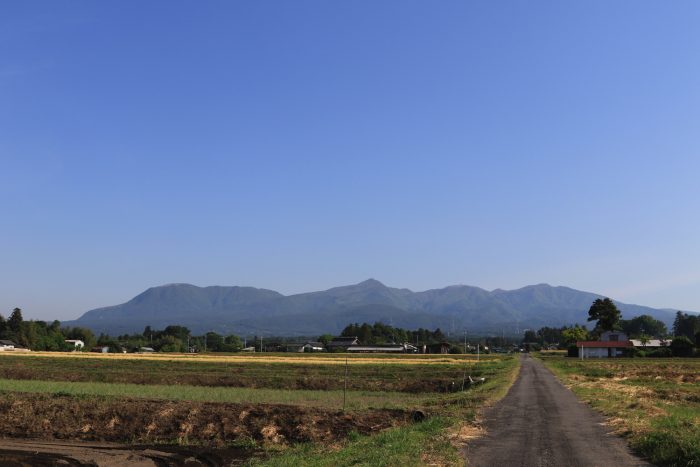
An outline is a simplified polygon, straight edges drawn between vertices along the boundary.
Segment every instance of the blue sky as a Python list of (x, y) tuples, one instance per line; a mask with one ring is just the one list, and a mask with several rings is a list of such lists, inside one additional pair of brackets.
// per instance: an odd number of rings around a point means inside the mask
[(0, 9), (0, 313), (19, 305), (29, 318), (70, 319), (93, 307), (122, 303), (150, 286), (179, 281), (203, 285), (254, 285), (292, 294), (376, 278), (389, 285), (421, 290), (461, 283), (492, 289), (546, 282), (606, 294), (625, 302), (700, 311), (700, 140), (700, 5), (696, 2), (480, 2), (393, 1), (89, 2), (11, 2)]

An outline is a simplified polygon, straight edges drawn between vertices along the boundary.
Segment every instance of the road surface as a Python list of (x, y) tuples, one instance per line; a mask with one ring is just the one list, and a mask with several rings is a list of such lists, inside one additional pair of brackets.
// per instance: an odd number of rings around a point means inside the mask
[(482, 437), (471, 441), (465, 449), (468, 466), (567, 466), (611, 466), (618, 467), (650, 465), (631, 454), (623, 440), (607, 433), (603, 418), (577, 399), (573, 393), (562, 385), (542, 363), (528, 355), (524, 355), (520, 372), (516, 381), (504, 399), (484, 412), (484, 427), (487, 433)]

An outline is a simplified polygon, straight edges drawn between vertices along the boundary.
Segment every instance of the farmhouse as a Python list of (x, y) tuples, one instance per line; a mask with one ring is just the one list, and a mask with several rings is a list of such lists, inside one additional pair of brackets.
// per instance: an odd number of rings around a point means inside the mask
[(307, 352), (321, 352), (326, 350), (322, 342), (314, 342), (308, 341), (304, 343), (295, 343), (286, 345), (283, 351), (290, 352), (302, 353)]
[(339, 337), (335, 337), (328, 343), (326, 347), (328, 351), (343, 351), (347, 350), (350, 346), (355, 345), (359, 345), (359, 341), (356, 336), (352, 337), (346, 337), (343, 336)]
[(320, 342), (306, 342), (301, 348), (300, 352), (318, 352), (325, 351), (325, 349), (322, 343)]
[(607, 358), (620, 357), (624, 356), (626, 350), (632, 348), (632, 344), (630, 341), (618, 342), (590, 341), (584, 341), (580, 342), (577, 342), (581, 358)]
[(447, 342), (442, 342), (440, 343), (429, 344), (423, 346), (423, 353), (434, 354), (448, 354), (450, 349), (450, 344)]
[(633, 344), (624, 333), (615, 331), (607, 331), (602, 333), (599, 341), (580, 341), (576, 343), (579, 353), (579, 357), (584, 358), (611, 358), (624, 356), (629, 349), (633, 348)]

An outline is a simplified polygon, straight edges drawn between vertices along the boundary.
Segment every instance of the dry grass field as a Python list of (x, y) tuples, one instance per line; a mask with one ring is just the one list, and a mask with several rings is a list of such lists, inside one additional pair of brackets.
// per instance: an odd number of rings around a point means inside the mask
[(496, 355), (483, 354), (478, 357), (472, 354), (463, 355), (409, 354), (369, 354), (321, 353), (261, 353), (211, 354), (161, 353), (112, 353), (70, 352), (3, 352), (0, 356), (17, 356), (61, 358), (135, 360), (170, 361), (184, 361), (238, 363), (252, 362), (261, 363), (316, 364), (328, 364), (345, 365), (346, 360), (351, 364), (370, 364), (391, 362), (397, 364), (411, 365), (416, 364), (431, 364), (454, 363), (467, 361), (486, 361), (500, 358)]
[(591, 359), (583, 361), (567, 357), (540, 355), (544, 362), (556, 375), (582, 399), (608, 417), (608, 422), (612, 430), (628, 439), (633, 449), (657, 465), (680, 466), (700, 466), (700, 359)]

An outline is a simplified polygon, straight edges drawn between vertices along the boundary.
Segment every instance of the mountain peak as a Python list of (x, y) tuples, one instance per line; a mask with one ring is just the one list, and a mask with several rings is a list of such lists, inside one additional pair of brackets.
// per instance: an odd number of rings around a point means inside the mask
[[(531, 285), (515, 290), (497, 289), (491, 292), (476, 287), (460, 285), (420, 292), (388, 287), (378, 280), (371, 278), (358, 283), (320, 291), (285, 296), (275, 291), (250, 287), (197, 286), (189, 284), (167, 284), (151, 288), (125, 303), (89, 311), (76, 321), (63, 324), (91, 327), (94, 331), (119, 334), (136, 332), (148, 325), (159, 328), (174, 324), (186, 326), (198, 333), (213, 329), (221, 333), (243, 335), (310, 335), (340, 332), (345, 325), (354, 322), (388, 322), (399, 327), (432, 329), (437, 327), (454, 330), (467, 328), (484, 333), (518, 332), (525, 327), (560, 326), (574, 323), (587, 324), (589, 306), (599, 295), (559, 286), (544, 284)], [(617, 303), (626, 319), (643, 314), (649, 314), (670, 324), (673, 320), (673, 312)]]
[(357, 284), (357, 286), (368, 287), (386, 287), (384, 284), (377, 280), (373, 278), (370, 278)]

